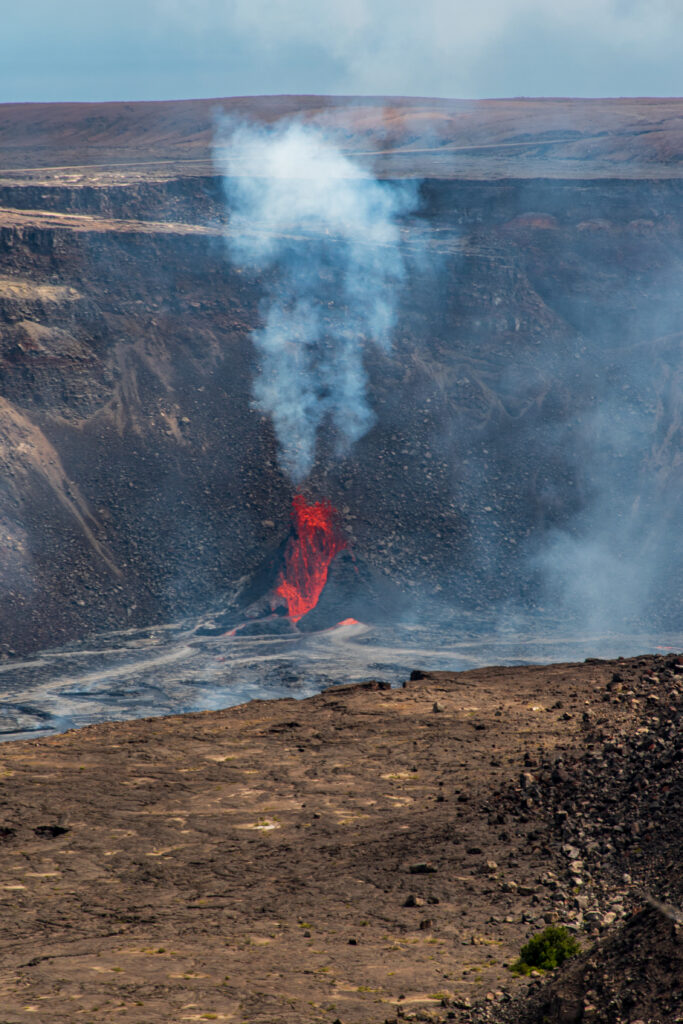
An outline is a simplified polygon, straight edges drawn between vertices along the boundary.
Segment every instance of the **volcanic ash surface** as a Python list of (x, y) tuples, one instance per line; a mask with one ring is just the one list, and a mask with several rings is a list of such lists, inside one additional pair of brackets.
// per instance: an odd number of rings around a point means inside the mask
[[(0, 1004), (8, 1020), (164, 1022), (175, 1020), (382, 1022), (402, 1019), (511, 1022), (673, 1022), (681, 1017), (680, 850), (683, 817), (680, 726), (683, 660), (673, 655), (545, 666), (483, 669), (460, 673), (418, 672), (399, 690), (378, 682), (336, 688), (305, 700), (256, 701), (224, 711), (97, 725), (49, 738), (3, 745), (0, 868), (3, 924)], [(566, 924), (585, 951), (548, 979), (515, 979), (508, 969), (525, 941), (549, 923)]]

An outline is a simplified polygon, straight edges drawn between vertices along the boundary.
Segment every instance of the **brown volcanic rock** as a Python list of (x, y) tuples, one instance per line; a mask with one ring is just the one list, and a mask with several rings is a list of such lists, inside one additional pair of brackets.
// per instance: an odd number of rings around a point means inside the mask
[(51, 178), (98, 165), (101, 172), (136, 166), (141, 174), (183, 168), (192, 173), (209, 167), (217, 114), (268, 122), (292, 116), (322, 124), (345, 148), (366, 158), (383, 174), (395, 176), (466, 177), (532, 177), (540, 174), (568, 177), (642, 177), (645, 173), (659, 177), (681, 176), (683, 172), (683, 99), (537, 99), (463, 100), (393, 97), (269, 96), (130, 103), (0, 104), (0, 168), (28, 173), (41, 170)]
[[(634, 1020), (636, 1011), (650, 1022), (674, 1022), (680, 1009), (680, 958), (673, 923), (644, 908), (646, 895), (681, 905), (676, 853), (680, 846), (681, 763), (668, 732), (679, 710), (660, 712), (673, 701), (670, 659), (651, 657), (612, 662), (422, 674), (397, 691), (375, 684), (336, 688), (306, 701), (258, 701), (225, 711), (97, 726), (46, 739), (0, 747), (0, 848), (2, 916), (0, 1002), (7, 1020), (153, 1022), (188, 1019), (373, 1022), (416, 1014), (419, 1020), (500, 1021)], [(576, 929), (586, 954), (526, 1001), (526, 984), (505, 970), (527, 937), (550, 920)], [(590, 767), (597, 765), (614, 794), (628, 777), (646, 794), (666, 770), (666, 793), (656, 806), (640, 796), (625, 819), (604, 813), (610, 793), (597, 789)], [(610, 766), (611, 743), (639, 745), (646, 730), (653, 738), (637, 776)], [(609, 689), (614, 672), (635, 677), (634, 698)], [(653, 969), (641, 959), (650, 951), (659, 959)], [(656, 812), (657, 826), (650, 837), (647, 823)], [(566, 1016), (580, 1002), (582, 1017)], [(565, 802), (580, 814), (562, 814)], [(585, 826), (599, 820), (599, 834)]]
[(683, 915), (674, 908), (659, 904), (634, 913), (627, 922), (604, 940), (589, 954), (580, 958), (565, 969), (558, 978), (531, 999), (532, 1007), (522, 1011), (520, 1019), (534, 1024), (542, 1021), (548, 1024), (577, 1024), (581, 1021), (590, 1021), (601, 1024), (640, 1020), (653, 1024), (666, 1024), (680, 1020), (683, 1007)]

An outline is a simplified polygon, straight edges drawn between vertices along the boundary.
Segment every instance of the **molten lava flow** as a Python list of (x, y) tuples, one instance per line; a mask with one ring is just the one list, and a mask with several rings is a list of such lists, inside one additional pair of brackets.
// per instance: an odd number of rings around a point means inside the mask
[(308, 504), (303, 495), (296, 495), (293, 500), (292, 516), (295, 534), (288, 542), (285, 553), (285, 567), (280, 575), (275, 593), (286, 600), (289, 615), (295, 623), (316, 606), (327, 579), (329, 565), (337, 553), (347, 546), (339, 528), (338, 513), (328, 500)]

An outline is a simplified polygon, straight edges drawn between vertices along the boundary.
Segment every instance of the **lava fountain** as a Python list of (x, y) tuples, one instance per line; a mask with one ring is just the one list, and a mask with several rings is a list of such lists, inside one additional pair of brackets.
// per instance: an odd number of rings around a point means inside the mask
[(330, 564), (336, 555), (348, 545), (341, 532), (338, 512), (328, 500), (308, 503), (303, 495), (298, 494), (293, 497), (292, 513), (293, 531), (285, 550), (285, 565), (279, 576), (274, 593), (286, 601), (289, 617), (296, 623), (315, 607), (326, 583)]

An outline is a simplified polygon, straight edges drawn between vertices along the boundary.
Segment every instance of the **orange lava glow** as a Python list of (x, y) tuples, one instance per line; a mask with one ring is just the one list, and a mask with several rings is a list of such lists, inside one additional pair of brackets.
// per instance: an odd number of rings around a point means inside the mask
[(290, 618), (296, 623), (316, 606), (327, 580), (329, 566), (334, 557), (347, 545), (340, 531), (338, 513), (328, 500), (308, 504), (303, 495), (294, 495), (292, 511), (294, 536), (290, 538), (285, 551), (285, 565), (274, 592), (285, 600)]
[(347, 618), (341, 621), (336, 625), (339, 626), (352, 625), (359, 624), (359, 621), (354, 618)]

